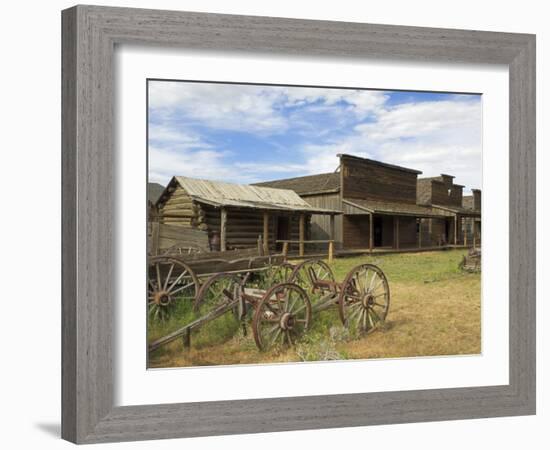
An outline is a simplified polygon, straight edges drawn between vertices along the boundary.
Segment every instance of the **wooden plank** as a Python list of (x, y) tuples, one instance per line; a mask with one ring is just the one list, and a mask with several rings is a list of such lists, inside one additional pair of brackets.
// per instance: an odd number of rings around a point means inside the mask
[(227, 210), (224, 208), (221, 209), (220, 220), (221, 224), (220, 229), (220, 247), (221, 251), (226, 251), (227, 249), (226, 237), (227, 231)]
[(161, 225), (157, 222), (153, 222), (152, 224), (151, 222), (151, 244), (150, 253), (153, 255), (157, 255), (159, 250), (159, 229)]
[(264, 253), (268, 253), (269, 251), (269, 213), (265, 212), (263, 214), (263, 237)]
[(305, 250), (304, 246), (305, 234), (305, 216), (304, 214), (300, 214), (299, 219), (299, 254), (300, 256), (304, 256)]

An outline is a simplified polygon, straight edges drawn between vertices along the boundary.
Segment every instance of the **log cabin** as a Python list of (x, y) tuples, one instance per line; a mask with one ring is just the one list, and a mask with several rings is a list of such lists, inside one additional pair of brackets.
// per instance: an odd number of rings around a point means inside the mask
[(447, 244), (460, 245), (474, 245), (480, 242), (481, 234), (481, 228), (473, 225), (476, 221), (481, 225), (481, 209), (467, 208), (463, 206), (463, 190), (464, 186), (454, 183), (454, 176), (442, 173), (439, 177), (422, 178), (418, 180), (417, 195), (417, 203), (427, 207), (431, 207), (433, 211), (438, 213), (443, 217), (437, 218), (426, 218), (422, 220), (420, 225), (422, 234), (427, 240), (426, 245), (443, 245)]
[(210, 250), (227, 250), (256, 247), (260, 236), (264, 250), (280, 250), (283, 246), (282, 241), (294, 241), (299, 244), (300, 254), (304, 254), (304, 244), (311, 236), (311, 218), (321, 215), (329, 217), (329, 222), (334, 222), (334, 216), (341, 212), (337, 209), (312, 206), (292, 190), (253, 186), (175, 176), (170, 181), (156, 203), (160, 224), (189, 228), (204, 233), (208, 238)]
[[(338, 154), (340, 162), (336, 172), (258, 183), (257, 186), (292, 189), (313, 207), (343, 210), (343, 214), (336, 217), (334, 226), (336, 246), (340, 249), (362, 249), (366, 250), (381, 249), (401, 249), (421, 247), (431, 241), (422, 235), (421, 221), (428, 219), (445, 219), (447, 213), (417, 203), (417, 184), (420, 171), (369, 159), (345, 154)], [(311, 225), (312, 239), (326, 239), (332, 227), (323, 215), (312, 218)]]

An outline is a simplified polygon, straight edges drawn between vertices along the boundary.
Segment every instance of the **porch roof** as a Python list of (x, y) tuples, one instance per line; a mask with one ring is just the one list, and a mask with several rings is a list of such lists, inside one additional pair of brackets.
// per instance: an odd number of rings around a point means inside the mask
[(374, 200), (358, 199), (343, 199), (343, 213), (349, 215), (370, 213), (384, 215), (390, 215), (411, 216), (420, 218), (445, 217), (441, 212), (435, 211), (430, 207), (413, 204), (398, 202), (387, 202)]
[(480, 211), (476, 211), (471, 209), (467, 209), (463, 207), (458, 206), (444, 205), (432, 205), (433, 210), (438, 210), (444, 213), (452, 213), (453, 216), (457, 214), (466, 217), (481, 217)]

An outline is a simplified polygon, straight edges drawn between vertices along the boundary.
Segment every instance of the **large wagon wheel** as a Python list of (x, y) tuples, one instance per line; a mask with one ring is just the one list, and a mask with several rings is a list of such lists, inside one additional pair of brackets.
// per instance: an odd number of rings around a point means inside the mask
[[(240, 299), (242, 294), (242, 280), (238, 275), (229, 273), (218, 273), (208, 278), (206, 282), (201, 287), (194, 304), (194, 309), (200, 316), (204, 316), (220, 307), (231, 303), (235, 300)], [(237, 304), (234, 309), (237, 315)]]
[(299, 285), (307, 292), (314, 304), (325, 294), (331, 292), (335, 293), (335, 277), (329, 265), (322, 260), (318, 259), (311, 259), (298, 264), (294, 269), (290, 277), (289, 281)]
[(271, 286), (282, 283), (289, 282), (295, 267), (292, 263), (284, 262), (278, 265), (274, 265), (268, 270), (267, 275), (268, 285)]
[(286, 346), (293, 345), (310, 326), (312, 313), (311, 303), (305, 291), (297, 285), (292, 283), (281, 283), (268, 290), (257, 305), (253, 321), (253, 332), (256, 345), (262, 352), (277, 345)]
[(342, 284), (338, 300), (340, 317), (343, 324), (353, 332), (365, 333), (366, 334), (370, 333), (379, 327), (384, 321), (389, 311), (390, 299), (390, 292), (388, 283), (386, 277), (380, 268), (374, 265), (368, 264), (362, 264), (352, 269), (348, 274)]
[(163, 320), (167, 318), (170, 310), (174, 305), (176, 301), (194, 302), (199, 289), (199, 282), (194, 272), (189, 266), (178, 259), (169, 257), (160, 256), (150, 258), (148, 270), (148, 308), (150, 317)]

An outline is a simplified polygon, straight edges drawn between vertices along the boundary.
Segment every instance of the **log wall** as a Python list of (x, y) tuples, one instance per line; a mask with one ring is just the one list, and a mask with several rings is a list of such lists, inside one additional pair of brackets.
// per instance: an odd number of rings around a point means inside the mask
[[(234, 249), (256, 247), (259, 235), (263, 237), (263, 211), (251, 209), (227, 209), (226, 241), (227, 249)], [(299, 240), (299, 214), (284, 214), (270, 213), (268, 226), (269, 236), (269, 249), (273, 251), (276, 247), (278, 217), (289, 217), (289, 222), (290, 234), (288, 240)], [(208, 232), (220, 232), (221, 218), (221, 209), (201, 204), (201, 210), (204, 216), (204, 220), (201, 224), (205, 224)], [(306, 239), (308, 239), (309, 219), (306, 214)]]
[(163, 204), (159, 205), (159, 212), (160, 222), (165, 224), (185, 226), (194, 228), (197, 226), (198, 214), (198, 208), (184, 189), (178, 185), (172, 185), (167, 188), (173, 190)]

